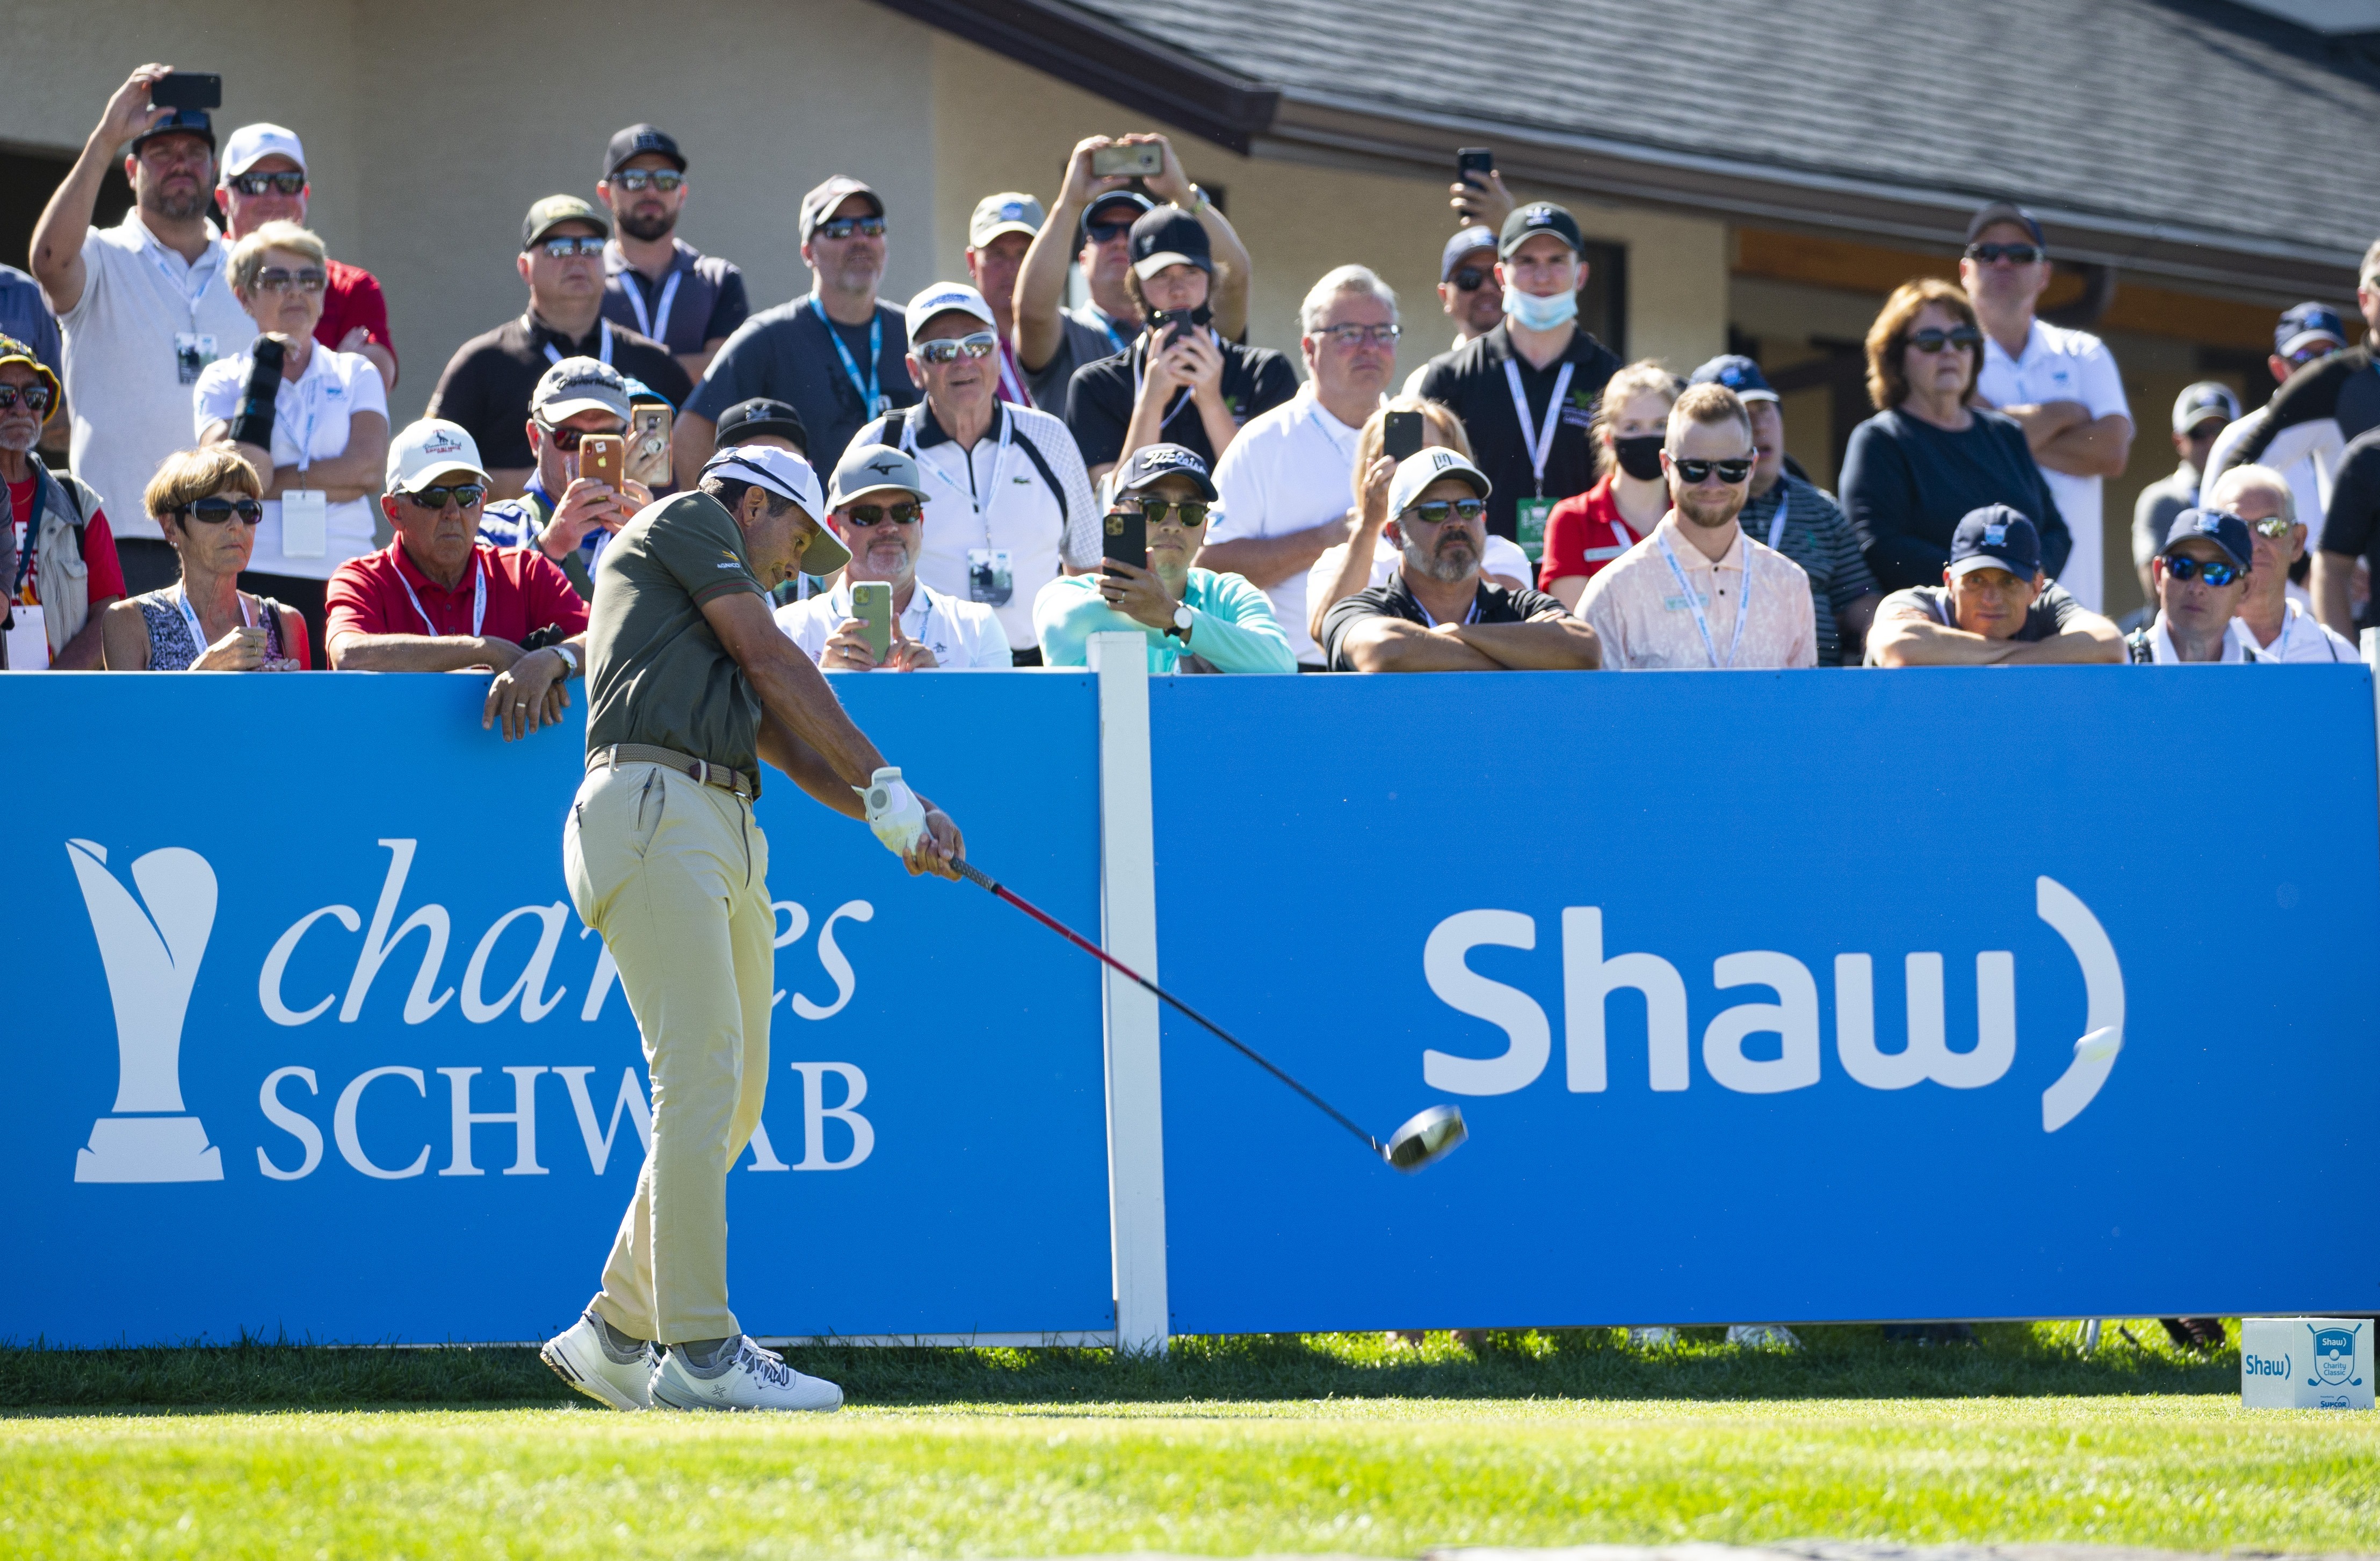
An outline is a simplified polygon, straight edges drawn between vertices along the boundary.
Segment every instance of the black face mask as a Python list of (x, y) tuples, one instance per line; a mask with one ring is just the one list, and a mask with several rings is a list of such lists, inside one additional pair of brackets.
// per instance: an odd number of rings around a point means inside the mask
[(1660, 455), (1667, 438), (1663, 433), (1635, 437), (1614, 439), (1613, 449), (1619, 466), (1627, 476), (1644, 481), (1658, 480), (1662, 475)]

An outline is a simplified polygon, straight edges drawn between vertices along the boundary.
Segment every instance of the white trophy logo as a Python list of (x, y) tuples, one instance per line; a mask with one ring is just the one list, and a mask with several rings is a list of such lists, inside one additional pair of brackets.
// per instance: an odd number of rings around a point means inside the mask
[(87, 840), (67, 842), (102, 956), (115, 1017), (120, 1083), (111, 1115), (97, 1119), (87, 1147), (78, 1153), (75, 1180), (97, 1182), (171, 1182), (223, 1180), (221, 1158), (196, 1116), (186, 1114), (179, 1081), (178, 1056), (187, 1007), (210, 936), (217, 903), (216, 877), (207, 861), (188, 848), (169, 847), (149, 853), (131, 863), (131, 875), (141, 894), (137, 901), (106, 865), (106, 848)]

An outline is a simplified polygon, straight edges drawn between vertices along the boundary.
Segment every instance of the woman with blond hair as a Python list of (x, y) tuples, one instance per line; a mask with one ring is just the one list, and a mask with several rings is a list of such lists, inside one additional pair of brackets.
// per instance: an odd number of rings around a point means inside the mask
[(181, 578), (174, 585), (113, 603), (103, 618), (103, 665), (110, 671), (303, 671), (311, 663), (309, 634), (301, 614), (272, 599), (238, 591), (237, 579), (250, 561), (262, 512), (262, 484), (253, 466), (237, 452), (220, 445), (175, 453), (163, 463), (145, 491), (146, 509), (180, 561)]
[(1600, 393), (1589, 435), (1599, 475), (1593, 488), (1558, 502), (1548, 517), (1539, 587), (1575, 610), (1593, 575), (1649, 535), (1671, 505), (1660, 462), (1669, 413), (1683, 388), (1682, 381), (1655, 359), (1632, 363), (1613, 375)]

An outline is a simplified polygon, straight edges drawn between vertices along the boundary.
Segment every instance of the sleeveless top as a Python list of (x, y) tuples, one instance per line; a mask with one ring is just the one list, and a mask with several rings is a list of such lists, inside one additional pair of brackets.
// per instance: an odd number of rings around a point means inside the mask
[[(149, 671), (188, 671), (206, 647), (197, 643), (184, 608), (183, 587), (178, 583), (132, 599), (142, 613), (150, 639)], [(280, 615), (285, 609), (272, 598), (254, 599), (262, 609), (266, 638), (261, 672), (303, 671), (297, 659), (286, 655), (283, 643)], [(248, 598), (240, 598), (244, 623), (252, 627), (257, 621), (248, 613)]]

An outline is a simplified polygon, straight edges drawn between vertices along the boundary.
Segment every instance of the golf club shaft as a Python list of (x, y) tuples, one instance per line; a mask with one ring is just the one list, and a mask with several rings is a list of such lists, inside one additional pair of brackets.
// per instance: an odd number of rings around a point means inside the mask
[(1193, 1008), (1126, 965), (1096, 944), (995, 880), (964, 859), (954, 864), (957, 872), (1053, 931), (1167, 1004), (1257, 1063), (1366, 1144), (1376, 1154), (1385, 1154), (1378, 1140), (1288, 1073)]

